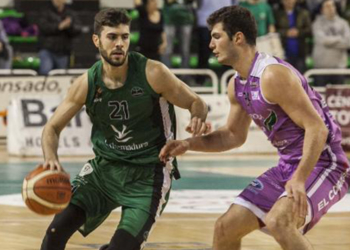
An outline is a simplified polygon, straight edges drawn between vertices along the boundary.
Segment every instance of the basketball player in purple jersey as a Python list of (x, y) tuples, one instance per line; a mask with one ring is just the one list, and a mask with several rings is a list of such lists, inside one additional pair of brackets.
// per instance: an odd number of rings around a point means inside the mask
[(220, 63), (231, 66), (237, 72), (230, 82), (228, 88), (228, 95), (231, 106), (226, 126), (205, 136), (170, 142), (161, 150), (160, 157), (163, 161), (191, 150), (209, 152), (219, 152), (241, 146), (245, 142), (252, 119), (259, 126), (278, 151), (280, 158), (277, 166), (268, 170), (254, 181), (235, 199), (234, 203), (225, 214), (218, 219), (215, 226), (214, 241), (214, 250), (238, 250), (241, 246), (241, 240), (244, 236), (257, 229), (267, 230), (285, 250), (305, 250), (314, 249), (303, 235), (313, 227), (328, 210), (346, 194), (350, 180), (349, 176), (350, 172), (347, 158), (341, 147), (341, 131), (334, 121), (325, 103), (317, 92), (310, 88), (305, 78), (289, 64), (280, 59), (256, 51), (256, 39), (257, 33), (255, 21), (249, 11), (239, 6), (229, 6), (214, 12), (208, 19), (212, 37), (210, 46)]

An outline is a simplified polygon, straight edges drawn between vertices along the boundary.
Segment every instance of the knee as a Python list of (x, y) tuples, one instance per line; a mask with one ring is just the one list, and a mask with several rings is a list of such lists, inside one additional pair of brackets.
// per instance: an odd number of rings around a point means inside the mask
[(288, 217), (288, 215), (284, 214), (285, 215), (276, 214), (272, 214), (268, 213), (265, 219), (265, 223), (267, 228), (274, 237), (283, 237), (284, 235), (287, 236), (286, 232), (290, 229), (292, 228), (292, 222)]
[(142, 242), (138, 239), (125, 230), (123, 229), (118, 229), (112, 238), (108, 247), (106, 250), (139, 250), (142, 248), (143, 242)]
[(235, 222), (231, 220), (228, 223), (228, 221), (224, 219), (226, 218), (223, 216), (216, 221), (215, 225), (214, 234), (216, 239), (227, 241), (228, 240), (233, 241), (240, 240), (243, 236), (240, 235), (238, 228), (235, 227)]

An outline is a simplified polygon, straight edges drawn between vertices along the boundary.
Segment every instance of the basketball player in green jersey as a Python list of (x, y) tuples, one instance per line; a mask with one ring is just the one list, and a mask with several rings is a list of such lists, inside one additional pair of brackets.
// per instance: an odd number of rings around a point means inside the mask
[(67, 95), (45, 127), (42, 136), (42, 145), (45, 161), (43, 167), (63, 171), (57, 155), (59, 134), (73, 116), (79, 112), (84, 105), (93, 124), (91, 139), (96, 157), (87, 162), (73, 182), (73, 194), (70, 205), (61, 213), (56, 215), (47, 230), (40, 250), (63, 250), (71, 235), (78, 230), (85, 236), (94, 230), (105, 220), (112, 210), (118, 207), (122, 208), (121, 220), (110, 242), (99, 249), (106, 250), (137, 250), (142, 249), (156, 219), (162, 212), (168, 200), (172, 177), (178, 177), (174, 162), (165, 164), (160, 161), (158, 156), (161, 149), (169, 139), (173, 139), (175, 134), (175, 117), (173, 105), (189, 110), (192, 118), (186, 130), (195, 136), (206, 133), (208, 129), (206, 124), (207, 106), (199, 97), (169, 71), (163, 64), (146, 58), (135, 52), (128, 52), (130, 41), (130, 20), (125, 11), (114, 9), (107, 9), (99, 12), (95, 17), (93, 41), (101, 55), (101, 59), (73, 83)]

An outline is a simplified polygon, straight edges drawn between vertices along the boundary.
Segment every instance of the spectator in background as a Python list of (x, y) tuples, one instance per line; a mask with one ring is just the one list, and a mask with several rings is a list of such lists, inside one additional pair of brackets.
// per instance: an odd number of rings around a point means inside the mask
[(161, 12), (158, 8), (157, 0), (134, 0), (135, 6), (139, 13), (139, 28), (140, 36), (137, 47), (137, 51), (150, 59), (161, 61), (161, 55), (165, 52), (167, 44), (166, 37), (164, 30), (164, 21), (163, 16)]
[(192, 7), (193, 0), (184, 0), (184, 3), (180, 3), (176, 0), (165, 0), (163, 10), (165, 26), (165, 31), (167, 39), (167, 45), (165, 53), (162, 58), (164, 63), (169, 67), (171, 67), (171, 57), (174, 51), (174, 40), (178, 31), (179, 36), (177, 36), (178, 42), (179, 40), (181, 59), (181, 68), (189, 68), (190, 52), (192, 30), (194, 21), (194, 15)]
[[(324, 0), (305, 0), (308, 8), (311, 13), (313, 19), (315, 18), (318, 12), (320, 12), (323, 1)], [(345, 11), (347, 0), (334, 0), (336, 6), (339, 13), (343, 13), (343, 11)]]
[[(338, 16), (336, 9), (335, 2), (332, 0), (326, 0), (322, 3), (321, 14), (316, 19), (312, 26), (312, 30), (314, 38), (313, 59), (315, 68), (334, 68), (341, 69), (347, 67), (348, 56), (347, 51), (350, 47), (350, 30), (348, 22), (344, 19)], [(343, 84), (344, 76), (330, 75), (316, 77), (314, 84), (316, 86), (324, 86), (329, 83), (334, 84)]]
[[(209, 47), (209, 45), (211, 38), (210, 33), (208, 29), (206, 21), (210, 14), (219, 9), (226, 6), (234, 5), (238, 4), (238, 1), (230, 0), (197, 0), (197, 8), (196, 12), (197, 18), (198, 45), (198, 68), (209, 68), (208, 60), (212, 52)], [(204, 77), (197, 77), (197, 84), (202, 85), (204, 81)]]
[(40, 33), (39, 38), (39, 43), (40, 49), (39, 53), (40, 63), (39, 74), (43, 75), (47, 75), (50, 70), (55, 69), (67, 69), (69, 66), (69, 62), (72, 46), (72, 39), (77, 35), (81, 33), (81, 28), (74, 12), (67, 7), (66, 0), (52, 0), (50, 7), (46, 11), (42, 13), (39, 22), (39, 29)]
[(1, 21), (0, 19), (0, 69), (11, 69), (12, 67), (12, 53), (13, 55), (12, 47), (10, 46), (8, 38), (5, 30)]
[(276, 31), (275, 24), (275, 22), (272, 10), (269, 4), (260, 0), (248, 0), (245, 2), (240, 2), (239, 5), (248, 9), (253, 15), (256, 21), (258, 30), (258, 36), (262, 36), (267, 34), (268, 33), (272, 33)]
[(286, 60), (302, 73), (304, 73), (306, 69), (305, 61), (307, 53), (307, 49), (306, 38), (311, 35), (311, 18), (309, 12), (303, 8), (299, 8), (296, 4), (298, 0), (282, 0), (282, 7), (275, 11), (276, 28), (282, 39), (282, 44), (285, 51)]

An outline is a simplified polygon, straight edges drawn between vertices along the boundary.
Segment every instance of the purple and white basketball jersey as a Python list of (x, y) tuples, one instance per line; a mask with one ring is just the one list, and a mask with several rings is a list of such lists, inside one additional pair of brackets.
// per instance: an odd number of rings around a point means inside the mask
[(346, 156), (341, 147), (341, 130), (332, 117), (326, 104), (319, 94), (312, 89), (308, 84), (306, 79), (292, 66), (282, 60), (263, 53), (256, 53), (249, 75), (247, 80), (242, 80), (238, 74), (234, 75), (235, 95), (236, 99), (257, 125), (266, 135), (268, 139), (277, 149), (280, 156), (280, 160), (277, 167), (271, 168), (252, 182), (238, 197), (234, 203), (241, 205), (250, 209), (263, 223), (266, 214), (280, 197), (284, 195), (286, 182), (291, 178), (299, 163), (302, 157), (304, 138), (305, 131), (294, 123), (291, 119), (282, 109), (279, 105), (268, 102), (263, 95), (260, 84), (260, 80), (263, 73), (267, 66), (272, 65), (281, 65), (287, 67), (299, 77), (301, 84), (317, 112), (321, 116), (329, 131), (329, 133), (325, 147), (313, 171), (310, 175), (305, 186), (308, 198), (309, 208), (309, 214), (303, 229), (304, 233), (313, 227), (327, 210), (338, 201), (346, 194), (350, 180), (349, 176), (350, 172), (348, 161)]
[[(291, 70), (298, 76), (305, 91), (317, 111), (324, 121), (329, 130), (329, 134), (327, 144), (332, 145), (339, 145), (341, 138), (341, 133), (340, 129), (333, 119), (326, 104), (318, 93), (313, 90), (308, 84), (306, 79), (294, 68), (289, 64), (280, 59), (271, 56), (263, 53), (256, 53), (254, 61), (250, 71), (248, 79), (244, 81), (240, 79), (239, 74), (235, 75), (235, 94), (238, 101), (257, 125), (266, 134), (272, 145), (276, 147), (282, 160), (287, 163), (293, 163), (298, 162), (301, 158), (304, 139), (304, 130), (296, 125), (278, 105), (270, 103), (264, 98), (260, 85), (260, 79), (265, 68), (270, 65), (275, 64), (283, 65)], [(321, 158), (327, 158), (329, 155), (322, 155)]]

